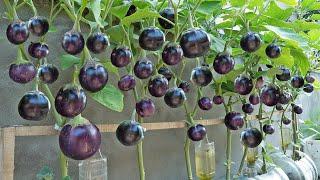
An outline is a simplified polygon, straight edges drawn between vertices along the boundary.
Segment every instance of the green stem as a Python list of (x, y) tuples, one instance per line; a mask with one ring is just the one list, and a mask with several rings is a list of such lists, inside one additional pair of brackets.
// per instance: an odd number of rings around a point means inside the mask
[[(231, 178), (231, 169), (232, 161), (231, 163), (232, 159), (231, 161), (232, 157), (231, 155), (232, 141), (231, 131), (228, 127), (227, 129), (227, 140), (226, 157), (226, 180), (230, 180)], [(231, 102), (232, 96), (230, 96), (227, 104), (224, 102), (223, 102), (225, 109), (226, 114), (230, 112), (232, 109), (231, 104), (230, 106)]]
[(50, 89), (47, 84), (43, 84), (43, 89), (49, 100), (51, 105), (53, 106), (51, 106), (53, 114), (53, 115), (56, 121), (56, 124), (60, 127), (61, 127), (65, 124), (65, 120), (59, 115), (55, 108), (54, 103), (55, 100), (53, 95), (52, 94)]
[(127, 43), (128, 46), (131, 51), (131, 44), (130, 37), (128, 33), (125, 29), (123, 25), (122, 24), (120, 25), (125, 35), (125, 36)]
[(34, 14), (34, 16), (37, 16), (38, 15), (37, 10), (34, 5), (33, 1), (31, 0), (30, 0), (28, 4), (31, 8)]
[(197, 103), (199, 99), (200, 99), (202, 95), (201, 89), (202, 88), (198, 87), (197, 92), (196, 102), (192, 112), (191, 114), (193, 118), (195, 114), (196, 114), (198, 105)]
[(226, 164), (226, 180), (230, 180), (231, 178), (231, 152), (232, 140), (231, 131), (228, 127), (227, 129), (227, 142), (226, 157), (227, 157)]
[(179, 34), (178, 36), (179, 29), (178, 22), (178, 4), (177, 6), (173, 5), (174, 11), (174, 23), (175, 21), (174, 29), (174, 33), (175, 31), (174, 36), (174, 42), (176, 42), (178, 38)]
[(24, 59), (23, 55), (23, 51), (20, 47), (20, 45), (17, 51), (17, 55), (16, 62), (17, 64), (21, 63), (25, 63), (28, 62), (28, 61)]
[(283, 129), (283, 124), (284, 123), (280, 122), (280, 129), (281, 143), (281, 148), (284, 154), (286, 154), (286, 151), (284, 145)]
[(242, 172), (243, 167), (248, 151), (248, 147), (246, 146), (244, 146), (244, 150), (240, 165), (238, 171), (237, 175), (240, 176)]
[(65, 155), (60, 151), (60, 155), (59, 159), (60, 161), (61, 175), (61, 179), (63, 179), (68, 176), (68, 161)]
[(298, 159), (298, 155), (296, 151), (299, 149), (297, 147), (298, 143), (297, 145), (298, 141), (297, 128), (297, 120), (295, 112), (292, 110), (291, 114), (292, 116), (292, 123), (293, 139), (293, 144), (294, 142), (292, 149), (293, 147), (292, 158), (294, 161)]
[[(244, 150), (240, 165), (238, 171), (237, 175), (240, 176), (243, 168), (244, 162), (246, 158), (248, 150), (248, 147), (246, 146), (244, 146), (245, 149)], [(247, 114), (245, 114), (244, 118), (245, 122), (245, 126), (247, 129), (248, 125)]]
[(269, 120), (269, 124), (273, 123), (271, 122), (275, 109), (275, 107), (273, 107)]
[(102, 14), (102, 19), (105, 20), (111, 8), (114, 1), (115, 0), (108, 0), (107, 5), (106, 5), (104, 10)]
[(192, 170), (190, 156), (190, 146), (191, 142), (189, 138), (188, 137), (187, 135), (186, 138), (184, 146), (184, 149), (186, 164), (188, 176), (188, 180), (192, 180), (193, 178), (192, 174)]
[[(138, 161), (138, 163), (140, 176), (140, 180), (145, 180), (145, 172), (144, 168), (143, 153), (143, 142), (142, 140), (138, 143), (137, 147)], [(135, 88), (133, 89), (134, 93), (135, 102), (137, 102), (139, 99), (138, 94), (136, 89)], [(138, 117), (138, 121), (139, 123), (143, 123), (143, 119), (139, 116)]]
[[(138, 159), (138, 163), (140, 175), (140, 180), (145, 180), (145, 172), (144, 167), (143, 152), (143, 141), (140, 141), (137, 146)], [(143, 123), (143, 119), (139, 116), (138, 117), (138, 121), (139, 123)]]
[(29, 60), (29, 59), (26, 52), (25, 51), (24, 46), (25, 45), (21, 44), (20, 43), (19, 48), (22, 54), (23, 59), (25, 60)]
[[(194, 27), (193, 22), (193, 20), (191, 12), (189, 10), (188, 17), (189, 25), (192, 29)], [(198, 58), (197, 57), (197, 59), (198, 59)]]
[[(260, 102), (258, 117), (260, 128), (260, 130), (262, 134), (262, 139), (264, 140), (265, 137), (263, 131), (263, 125), (261, 121), (263, 119), (262, 115), (263, 117), (263, 110), (262, 108), (263, 104), (261, 103)], [(263, 164), (261, 169), (263, 174), (267, 173), (266, 172), (266, 162), (265, 158), (266, 154), (266, 151), (264, 147), (262, 147), (262, 156)]]
[[(196, 5), (194, 7), (190, 12), (189, 14), (191, 14), (191, 15), (195, 13), (196, 10), (200, 5), (202, 1), (203, 0), (198, 0)], [(183, 30), (188, 23), (189, 19), (187, 19), (183, 24), (180, 29), (179, 34), (178, 32), (179, 36)]]
[[(264, 147), (262, 147), (262, 156), (263, 164), (261, 169), (263, 174), (267, 173), (266, 164), (265, 155), (266, 157), (266, 151)], [(260, 131), (261, 131), (263, 137), (262, 138), (264, 141), (264, 136), (265, 138), (263, 131), (263, 126), (261, 121), (259, 120), (260, 127)]]
[(281, 145), (283, 153), (286, 154), (286, 150), (284, 144), (283, 129), (283, 125), (282, 120), (284, 119), (285, 115), (285, 113), (290, 104), (288, 104), (282, 113), (280, 125), (280, 129), (281, 141)]

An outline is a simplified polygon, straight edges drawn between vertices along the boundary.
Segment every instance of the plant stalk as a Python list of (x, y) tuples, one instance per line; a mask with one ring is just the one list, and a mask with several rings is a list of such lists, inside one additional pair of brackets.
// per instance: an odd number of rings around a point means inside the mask
[(232, 140), (231, 131), (228, 127), (227, 129), (227, 142), (226, 157), (227, 157), (226, 164), (226, 180), (230, 180), (231, 178), (231, 152)]
[[(266, 154), (266, 151), (264, 147), (263, 146), (261, 152), (262, 150), (262, 156), (263, 164), (261, 168), (263, 174), (267, 173), (266, 162), (265, 158)], [(261, 123), (259, 119), (260, 129), (260, 130), (262, 134), (262, 138), (264, 141), (264, 137), (266, 136), (264, 136), (262, 123)]]
[(188, 180), (192, 180), (193, 178), (192, 174), (192, 170), (190, 156), (190, 143), (191, 143), (189, 138), (188, 137), (187, 135), (184, 146), (184, 150), (185, 156), (187, 171), (188, 175)]
[[(262, 116), (263, 111), (262, 109), (262, 105), (264, 104), (260, 103), (258, 116), (260, 128), (260, 130), (262, 134), (262, 138), (264, 141), (265, 137), (263, 131), (263, 126), (261, 121), (263, 117)], [(266, 166), (266, 162), (265, 158), (266, 154), (266, 151), (264, 147), (262, 147), (262, 156), (263, 164), (261, 169), (263, 174), (267, 173)]]
[(50, 102), (54, 118), (55, 118), (56, 122), (56, 124), (60, 127), (61, 127), (65, 124), (65, 120), (62, 118), (61, 117), (56, 110), (54, 106), (54, 102), (55, 100), (53, 95), (52, 94), (50, 89), (47, 84), (43, 84), (43, 86), (42, 86), (44, 91), (48, 98)]
[(61, 179), (63, 179), (68, 176), (68, 161), (65, 155), (60, 151), (60, 155), (59, 159), (60, 161), (61, 175)]
[(296, 115), (294, 111), (292, 111), (292, 125), (293, 137), (293, 141), (294, 145), (293, 146), (292, 158), (295, 162), (298, 158), (298, 155), (296, 151), (298, 150), (297, 144), (298, 142), (297, 127), (297, 120)]
[(145, 172), (144, 168), (143, 153), (143, 141), (140, 141), (137, 146), (138, 157), (138, 161), (140, 176), (140, 180), (145, 180)]
[(244, 150), (240, 165), (238, 171), (237, 175), (240, 176), (242, 172), (243, 167), (248, 151), (248, 147), (246, 146), (244, 146)]
[[(244, 146), (244, 150), (240, 165), (238, 171), (237, 175), (240, 176), (243, 168), (244, 162), (246, 158), (248, 150), (248, 147), (246, 146)], [(245, 126), (247, 129), (248, 125), (247, 114), (245, 113), (244, 119), (245, 121)]]
[(286, 150), (284, 144), (283, 129), (283, 125), (282, 121), (285, 115), (285, 113), (287, 109), (289, 106), (289, 104), (288, 104), (282, 113), (280, 125), (280, 129), (281, 141), (281, 147), (284, 154), (286, 154)]
[[(140, 176), (140, 180), (145, 180), (145, 172), (144, 168), (143, 151), (143, 140), (142, 140), (138, 143), (137, 147), (138, 163), (139, 170)], [(137, 102), (139, 98), (138, 95), (138, 94), (135, 88), (133, 89), (134, 93), (135, 102)], [(139, 123), (143, 123), (143, 119), (139, 116), (138, 117), (138, 121)]]
[(280, 129), (281, 143), (281, 148), (284, 154), (286, 154), (286, 151), (284, 145), (283, 129), (283, 124), (284, 123), (280, 122)]

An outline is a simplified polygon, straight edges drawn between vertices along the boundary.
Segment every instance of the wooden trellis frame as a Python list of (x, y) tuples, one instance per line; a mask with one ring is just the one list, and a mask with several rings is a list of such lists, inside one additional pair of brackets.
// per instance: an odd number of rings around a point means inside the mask
[[(47, 136), (58, 135), (58, 131), (52, 126), (11, 126), (7, 127), (1, 127), (0, 156), (0, 180), (14, 180), (14, 165), (15, 139), (16, 137), (31, 136)], [(167, 122), (147, 123), (143, 123), (142, 126), (148, 130), (154, 130), (175, 129), (182, 128), (186, 127), (186, 123), (183, 121), (177, 121), (173, 122)], [(213, 119), (199, 120), (195, 122), (208, 126), (213, 125), (217, 125), (222, 124), (224, 120), (221, 118)], [(103, 132), (115, 132), (116, 128), (117, 128), (118, 124), (101, 124), (96, 126)], [(248, 120), (252, 120), (258, 118), (255, 116), (248, 116)]]

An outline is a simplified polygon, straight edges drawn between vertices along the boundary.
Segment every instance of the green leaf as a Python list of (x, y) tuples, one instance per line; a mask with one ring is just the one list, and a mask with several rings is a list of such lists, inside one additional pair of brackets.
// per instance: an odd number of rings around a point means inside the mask
[(274, 59), (270, 59), (273, 63), (273, 64), (277, 66), (281, 66), (281, 65), (289, 68), (293, 68), (292, 67), (294, 64), (294, 59), (290, 53), (290, 49), (288, 48), (282, 48), (281, 55), (279, 58)]
[(259, 8), (262, 8), (264, 4), (264, 0), (250, 0), (249, 2), (248, 0), (249, 6), (247, 7), (252, 8), (258, 7), (260, 10), (258, 11), (262, 10)]
[(36, 178), (38, 180), (52, 180), (54, 179), (54, 175), (53, 171), (50, 167), (46, 166), (45, 166), (37, 173)]
[(111, 14), (112, 14), (120, 19), (123, 19), (126, 15), (129, 9), (130, 5), (128, 4), (123, 4), (125, 5), (115, 6), (117, 7), (112, 7), (110, 10)]
[(274, 67), (270, 69), (269, 69), (266, 74), (267, 76), (272, 77), (273, 77), (277, 74), (281, 74), (283, 72), (278, 68), (280, 67)]
[(267, 46), (267, 44), (263, 44), (255, 54), (261, 57), (260, 63), (264, 63), (266, 64), (272, 62), (273, 65), (278, 66), (284, 66), (290, 68), (294, 65), (294, 59), (290, 53), (290, 48), (283, 47), (281, 52), (281, 56), (277, 58), (273, 59), (271, 59), (265, 54), (265, 50)]
[(157, 0), (135, 0), (134, 2), (133, 0), (133, 5), (134, 5), (139, 8), (142, 9), (149, 7), (156, 7), (158, 2)]
[(225, 76), (226, 79), (233, 82), (238, 75), (244, 72), (245, 69), (242, 64), (237, 66), (242, 66), (240, 67), (235, 67), (235, 69), (231, 71), (227, 74)]
[(102, 26), (101, 20), (102, 21), (100, 17), (101, 11), (101, 5), (100, 7), (101, 0), (92, 0), (94, 1), (90, 1), (90, 7), (93, 13), (95, 20), (97, 23), (98, 24), (101, 26)]
[(315, 22), (307, 22), (304, 20), (295, 20), (295, 21), (291, 23), (291, 24), (293, 28), (296, 32), (305, 31), (313, 30), (316, 29), (320, 29), (320, 24)]
[(71, 180), (73, 179), (69, 176), (65, 176), (64, 178), (63, 176), (63, 180)]
[(128, 16), (122, 19), (122, 24), (126, 25), (127, 26), (128, 26), (133, 23), (136, 22), (137, 22), (145, 18), (156, 18), (160, 17), (159, 13), (150, 9), (139, 9), (133, 14), (134, 15)]
[(246, 1), (247, 0), (230, 0), (231, 5), (237, 7), (241, 7), (245, 5)]
[(311, 17), (311, 19), (316, 20), (320, 20), (320, 14), (313, 14)]
[(48, 31), (49, 33), (52, 32), (50, 33), (54, 32), (57, 32), (57, 28), (51, 24)]
[(221, 9), (221, 1), (219, 0), (209, 0), (207, 1), (203, 1), (199, 6), (196, 11), (200, 13), (209, 16), (207, 17), (212, 17), (212, 15), (220, 9)]
[(304, 0), (301, 2), (301, 6), (304, 8), (308, 8), (314, 4), (314, 2), (315, 4), (317, 0)]
[(223, 52), (225, 44), (225, 41), (222, 39), (214, 36), (210, 34), (211, 44), (210, 49), (218, 53)]
[(284, 40), (289, 44), (296, 47), (299, 47), (306, 50), (307, 49), (309, 49), (308, 43), (307, 39), (293, 31), (293, 30), (288, 28), (284, 28), (267, 25), (264, 26), (264, 27), (271, 31), (272, 31), (276, 34), (282, 39)]
[(223, 82), (221, 86), (223, 93), (223, 94), (227, 92), (233, 92), (231, 93), (235, 92), (234, 89), (234, 82), (232, 81), (226, 81), (228, 82)]
[(90, 95), (93, 99), (101, 104), (106, 107), (110, 109), (118, 112), (122, 112), (124, 106), (123, 102), (123, 98), (124, 96), (120, 90), (112, 85), (108, 84), (100, 91), (95, 93), (91, 93)]
[(320, 90), (320, 81), (316, 79), (314, 83), (313, 84), (315, 90)]
[(117, 43), (122, 43), (124, 37), (124, 33), (123, 30), (120, 25), (114, 25), (116, 26), (112, 26), (112, 27), (107, 29), (106, 32), (110, 38), (110, 41), (119, 44)]
[(69, 68), (75, 64), (78, 64), (80, 62), (80, 58), (77, 57), (72, 55), (66, 54), (64, 55), (62, 55), (60, 59), (60, 63), (62, 70), (65, 70)]
[(259, 71), (255, 73), (253, 77), (254, 79), (259, 77), (262, 76), (266, 76), (273, 77), (277, 74), (280, 74), (282, 71), (278, 68), (280, 67), (274, 67), (270, 69), (269, 69), (266, 71)]
[[(289, 8), (283, 9), (283, 8), (278, 6), (274, 1), (272, 1), (268, 9), (263, 15), (274, 18), (278, 20), (281, 20), (282, 22), (286, 22), (288, 18), (290, 18), (295, 10), (295, 8)], [(281, 25), (276, 25), (279, 26)]]
[(310, 63), (307, 57), (301, 50), (295, 49), (291, 49), (291, 54), (294, 58), (295, 64), (298, 68), (303, 76), (306, 75), (309, 70), (310, 66)]
[(292, 6), (293, 7), (298, 5), (298, 0), (277, 0), (277, 1), (282, 3), (288, 6)]
[(103, 62), (102, 63), (109, 73), (110, 72), (111, 72), (115, 74), (119, 77), (119, 75), (118, 68), (113, 65), (110, 61), (111, 60)]

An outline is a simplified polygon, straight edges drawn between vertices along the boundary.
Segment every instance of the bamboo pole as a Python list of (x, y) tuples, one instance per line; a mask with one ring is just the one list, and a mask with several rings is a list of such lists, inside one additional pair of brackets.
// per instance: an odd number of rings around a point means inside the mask
[[(15, 136), (43, 136), (58, 135), (58, 131), (53, 128), (55, 127), (51, 126), (15, 126), (11, 127), (4, 127), (1, 129), (13, 128), (15, 131)], [(142, 126), (148, 130), (156, 130), (175, 129), (182, 128), (186, 127), (186, 123), (183, 121), (177, 121), (173, 122), (166, 122), (146, 123), (142, 123)], [(198, 123), (202, 124), (206, 126), (223, 124), (224, 122), (225, 121), (221, 118), (217, 118), (219, 119), (211, 119), (201, 120), (195, 121)], [(117, 127), (118, 127), (118, 124), (100, 124), (96, 126), (100, 129), (100, 132), (115, 132)], [(248, 119), (251, 120), (256, 119), (256, 116), (248, 116)]]

